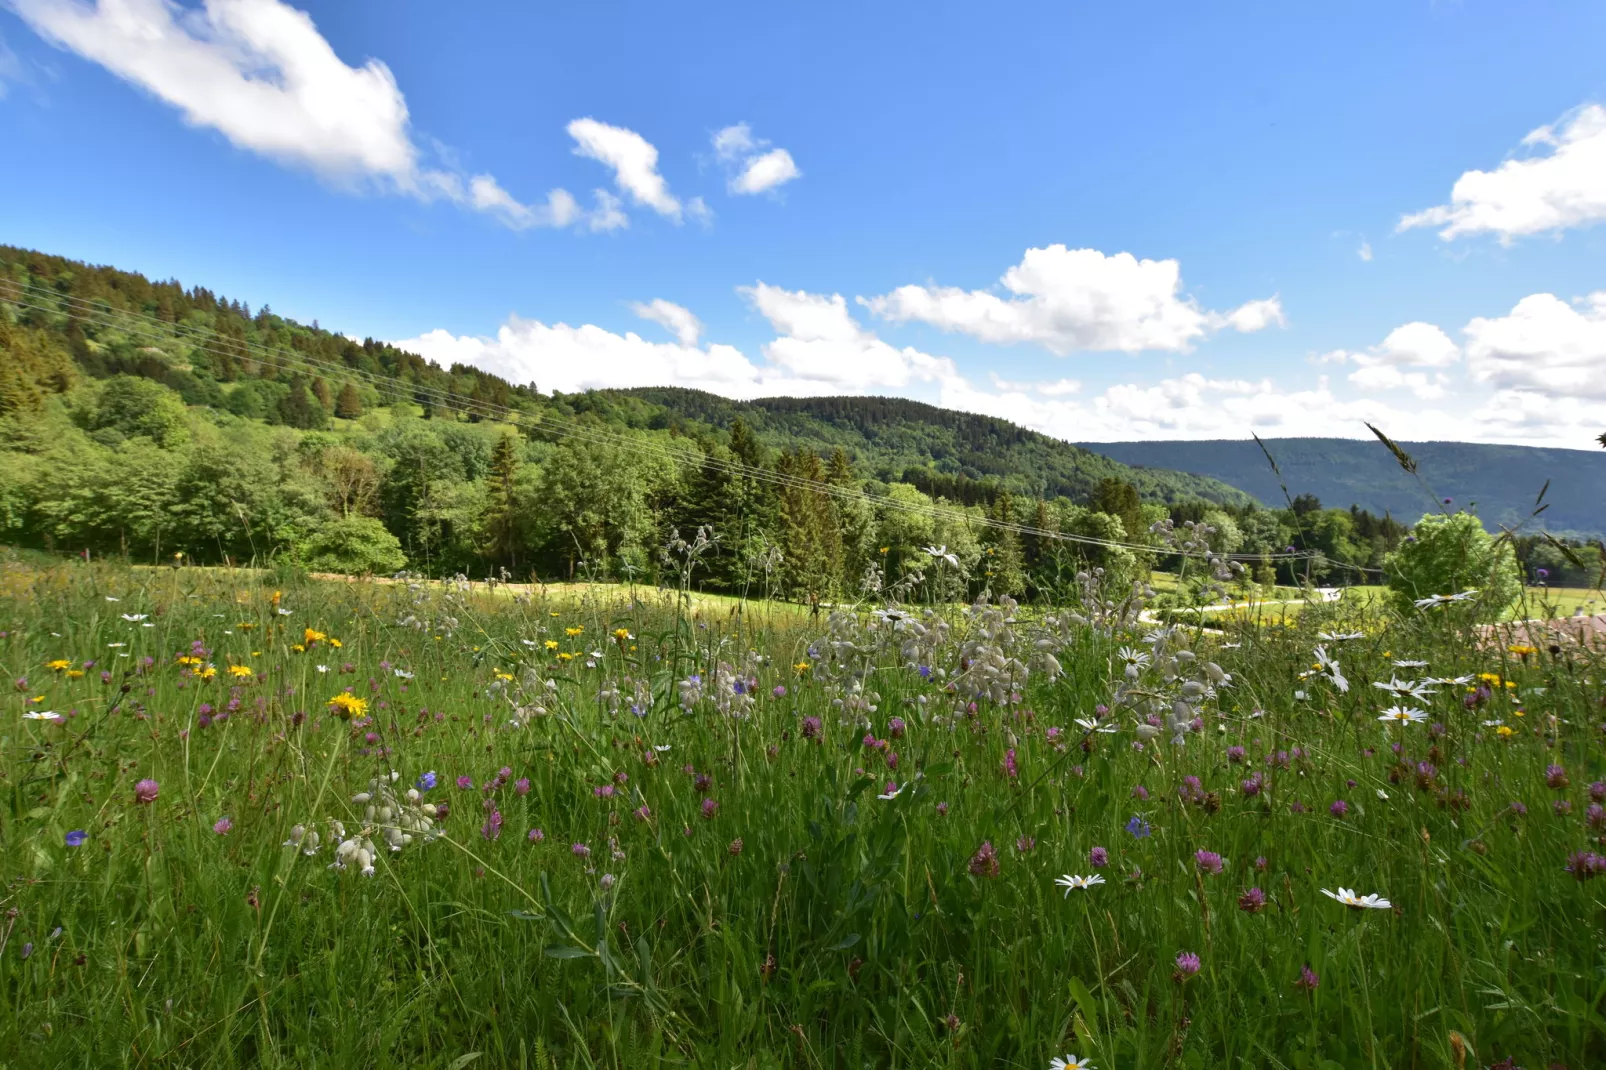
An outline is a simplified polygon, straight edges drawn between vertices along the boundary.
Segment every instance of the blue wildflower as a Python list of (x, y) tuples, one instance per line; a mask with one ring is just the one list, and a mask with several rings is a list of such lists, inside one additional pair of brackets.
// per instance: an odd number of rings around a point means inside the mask
[(81, 830), (73, 830), (66, 833), (65, 838), (66, 847), (77, 847), (82, 845), (87, 839), (87, 835), (85, 831)]
[(428, 771), (419, 776), (416, 782), (416, 787), (421, 791), (427, 791), (436, 787), (437, 783), (437, 774), (433, 771)]
[(1137, 839), (1145, 838), (1151, 835), (1151, 825), (1139, 815), (1133, 815), (1125, 827), (1127, 832)]

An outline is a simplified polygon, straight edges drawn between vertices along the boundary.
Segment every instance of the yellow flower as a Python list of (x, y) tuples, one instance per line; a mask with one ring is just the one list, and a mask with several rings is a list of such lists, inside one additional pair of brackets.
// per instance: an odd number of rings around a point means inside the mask
[(214, 665), (206, 665), (193, 670), (194, 675), (201, 679), (210, 681), (216, 677), (217, 671)]
[(557, 650), (560, 644), (555, 640), (546, 640), (544, 644), (545, 648), (550, 651), (553, 651)]
[(254, 676), (254, 672), (250, 667), (241, 665), (230, 665), (229, 670), (230, 675), (239, 679), (246, 679)]
[(613, 634), (614, 638), (621, 642), (627, 641), (633, 637), (629, 631), (622, 627), (614, 630)]
[(202, 659), (196, 656), (188, 655), (183, 655), (176, 658), (176, 663), (182, 666), (197, 666), (202, 664)]
[(1518, 709), (1513, 711), (1515, 716), (1520, 717), (1524, 717), (1526, 712), (1525, 710)]
[(576, 637), (582, 634), (584, 630), (583, 626), (576, 626), (574, 627), (569, 627), (564, 630), (569, 637)]
[(47, 663), (46, 667), (51, 670), (57, 672), (62, 672), (68, 669), (72, 663), (66, 659), (56, 659)]
[(255, 629), (256, 625), (254, 622), (242, 622), (237, 625), (240, 630), (250, 631)]
[(366, 712), (368, 705), (366, 700), (347, 692), (341, 692), (329, 700), (330, 711), (342, 719), (349, 719), (363, 716)]
[(1506, 680), (1504, 686), (1508, 689), (1514, 689), (1518, 686), (1514, 681)]
[(280, 590), (275, 590), (270, 597), (270, 604), (276, 607), (280, 605), (282, 594)]
[(327, 634), (309, 627), (304, 629), (304, 642), (309, 645), (319, 641), (327, 640)]
[(1497, 726), (1496, 733), (1502, 738), (1509, 738), (1514, 734), (1514, 730), (1510, 727), (1505, 725)]
[(1516, 644), (1508, 647), (1508, 652), (1514, 655), (1525, 657), (1529, 655), (1536, 654), (1538, 651), (1536, 647), (1525, 644)]
[(337, 638), (330, 638), (328, 641), (331, 647), (338, 649), (342, 647), (343, 645), (342, 641)]
[(85, 675), (83, 670), (74, 669), (66, 671), (65, 676), (70, 679), (76, 679), (81, 678)]
[(793, 666), (794, 670), (800, 674), (804, 673), (810, 670), (811, 666), (809, 662), (804, 660), (797, 663)]
[(504, 681), (512, 681), (514, 678), (513, 674), (498, 670), (493, 674), (497, 680)]
[(305, 652), (306, 648), (303, 644), (294, 644), (291, 649), (295, 652), (300, 653)]
[(574, 656), (572, 653), (566, 652), (561, 652), (557, 655), (560, 660), (567, 662), (573, 660)]
[(879, 553), (884, 555), (889, 552), (890, 547), (883, 546), (879, 549)]

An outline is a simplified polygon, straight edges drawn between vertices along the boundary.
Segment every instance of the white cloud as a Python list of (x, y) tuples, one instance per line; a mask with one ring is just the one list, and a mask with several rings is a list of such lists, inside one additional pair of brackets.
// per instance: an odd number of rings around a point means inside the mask
[[(1474, 318), (1465, 328), (1468, 367), (1475, 379), (1503, 390), (1526, 390), (1558, 403), (1587, 398), (1597, 403), (1606, 400), (1606, 290), (1574, 306), (1549, 293), (1536, 294), (1523, 298), (1506, 317)], [(1606, 413), (1596, 409), (1595, 420), (1606, 426)]]
[(1407, 369), (1445, 369), (1461, 360), (1461, 350), (1440, 327), (1429, 323), (1415, 321), (1395, 328), (1377, 345), (1364, 352), (1335, 351), (1316, 358), (1316, 363), (1337, 363), (1352, 362), (1359, 367), (1349, 375), (1349, 381), (1361, 389), (1373, 391), (1408, 389), (1421, 399), (1436, 399), (1446, 395), (1449, 378), (1442, 370), (1428, 372)]
[(1035, 394), (1046, 397), (1060, 397), (1078, 393), (1083, 389), (1080, 381), (1066, 378), (1045, 382), (1005, 380), (996, 373), (989, 371), (989, 378), (995, 390), (1007, 393)]
[(848, 312), (843, 296), (790, 291), (761, 282), (740, 291), (760, 314), (769, 320), (780, 336), (762, 347), (767, 359), (797, 379), (822, 380), (838, 385), (846, 392), (906, 387), (917, 381), (932, 381), (958, 377), (953, 362), (907, 347), (900, 349), (881, 340), (872, 332), (866, 331)]
[(632, 303), (629, 308), (640, 317), (659, 324), (669, 331), (684, 346), (694, 346), (703, 331), (703, 324), (692, 312), (684, 307), (659, 297), (648, 303)]
[(1364, 262), (1369, 262), (1373, 260), (1373, 251), (1368, 241), (1363, 240), (1357, 250), (1357, 256)]
[(717, 131), (711, 139), (717, 157), (730, 171), (727, 187), (732, 194), (751, 195), (772, 190), (802, 175), (790, 153), (781, 147), (762, 151), (772, 143), (755, 137), (748, 123), (741, 122)]
[(1108, 256), (1095, 249), (1071, 249), (1058, 244), (1027, 250), (1021, 263), (1010, 268), (1001, 279), (1009, 298), (986, 291), (967, 291), (954, 287), (905, 285), (886, 295), (862, 300), (875, 315), (894, 322), (920, 321), (995, 343), (1035, 342), (1061, 355), (1077, 350), (1185, 350), (1210, 331), (1227, 327), (1250, 332), (1284, 320), (1277, 297), (1250, 302), (1226, 314), (1203, 310), (1193, 299), (1181, 296), (1180, 268), (1177, 260), (1140, 260), (1125, 252)]
[(1466, 235), (1490, 232), (1506, 243), (1515, 237), (1588, 225), (1606, 219), (1606, 108), (1592, 103), (1574, 110), (1556, 124), (1538, 128), (1523, 138), (1523, 146), (1541, 147), (1549, 151), (1519, 159), (1508, 159), (1491, 171), (1470, 170), (1461, 175), (1452, 188), (1450, 202), (1402, 217), (1398, 230), (1429, 226), (1442, 227), (1438, 235), (1447, 240)]
[(535, 382), (540, 389), (565, 391), (659, 385), (687, 386), (738, 398), (778, 395), (848, 394), (941, 382), (958, 377), (950, 360), (886, 344), (853, 320), (842, 297), (781, 289), (761, 283), (740, 291), (775, 327), (779, 336), (762, 347), (766, 362), (757, 364), (736, 348), (720, 344), (697, 345), (703, 325), (689, 310), (662, 299), (631, 306), (634, 313), (670, 329), (676, 342), (649, 342), (633, 332), (618, 334), (594, 325), (547, 324), (513, 315), (493, 337), (458, 335), (439, 329), (392, 344), (448, 366), (455, 362), (477, 366), (515, 382)]
[(730, 181), (729, 187), (732, 192), (740, 194), (757, 194), (773, 189), (800, 176), (800, 172), (789, 152), (780, 147), (749, 159), (740, 174)]
[(167, 0), (102, 0), (93, 6), (74, 0), (9, 0), (9, 6), (47, 40), (103, 67), (177, 109), (189, 124), (218, 131), (237, 147), (314, 173), (327, 181), (349, 187), (367, 184), (427, 201), (442, 198), (495, 215), (510, 226), (566, 225), (572, 200), (563, 190), (553, 190), (544, 206), (520, 205), (488, 174), (467, 179), (456, 170), (426, 167), (411, 134), (407, 104), (390, 69), (376, 58), (354, 68), (341, 61), (307, 14), (278, 0), (207, 0), (201, 9), (185, 9)]
[(667, 182), (657, 170), (659, 150), (639, 134), (626, 128), (609, 125), (588, 117), (574, 120), (568, 124), (567, 131), (576, 142), (575, 154), (599, 161), (613, 170), (617, 187), (637, 204), (649, 207), (663, 216), (679, 223), (682, 217), (682, 204), (669, 190)]

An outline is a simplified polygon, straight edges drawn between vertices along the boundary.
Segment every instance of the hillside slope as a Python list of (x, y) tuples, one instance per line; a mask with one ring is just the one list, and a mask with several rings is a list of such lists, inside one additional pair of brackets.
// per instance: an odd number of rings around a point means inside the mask
[[(1093, 451), (1035, 432), (998, 418), (949, 410), (907, 399), (883, 397), (781, 397), (739, 402), (696, 390), (660, 387), (595, 393), (635, 397), (688, 422), (725, 430), (739, 417), (769, 446), (827, 453), (838, 446), (847, 452), (861, 472), (888, 481), (907, 481), (954, 498), (965, 498), (999, 485), (1017, 494), (1082, 500), (1102, 478), (1120, 478), (1135, 485), (1146, 500), (1172, 502), (1198, 499), (1241, 506), (1250, 502), (1251, 496), (1225, 482), (1150, 466), (1141, 470)], [(984, 485), (973, 489), (964, 484), (976, 480)]]
[[(1545, 498), (1551, 507), (1535, 521), (1551, 531), (1597, 536), (1606, 531), (1606, 452), (1451, 442), (1401, 443), (1418, 464), (1422, 483), (1403, 471), (1386, 449), (1377, 441), (1318, 438), (1287, 438), (1267, 441), (1292, 495), (1313, 494), (1329, 505), (1357, 504), (1376, 513), (1387, 512), (1408, 524), (1436, 506), (1432, 495), (1452, 498), (1457, 506), (1475, 506), (1488, 525), (1514, 524), (1531, 513), (1536, 496), (1547, 480), (1551, 483)], [(1088, 443), (1085, 447), (1130, 465), (1190, 471), (1241, 487), (1269, 505), (1282, 504), (1282, 491), (1260, 448), (1252, 441), (1210, 440), (1202, 441)]]

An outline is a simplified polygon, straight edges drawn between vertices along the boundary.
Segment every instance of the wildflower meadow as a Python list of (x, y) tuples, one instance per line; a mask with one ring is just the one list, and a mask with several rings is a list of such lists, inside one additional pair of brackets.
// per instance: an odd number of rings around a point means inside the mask
[(1277, 623), (1165, 624), (1146, 612), (1143, 585), (1111, 591), (1089, 573), (1062, 605), (906, 601), (908, 589), (832, 609), (696, 599), (685, 589), (593, 587), (582, 596), (465, 581), (330, 582), (282, 571), (147, 567), (10, 559), (0, 566), (0, 785), (5, 799), (0, 907), (0, 1065), (23, 1066), (794, 1067), (1572, 1067), (1606, 1066), (1606, 665), (1598, 648), (1475, 629), (1450, 592), (1415, 609), (1314, 605)]

